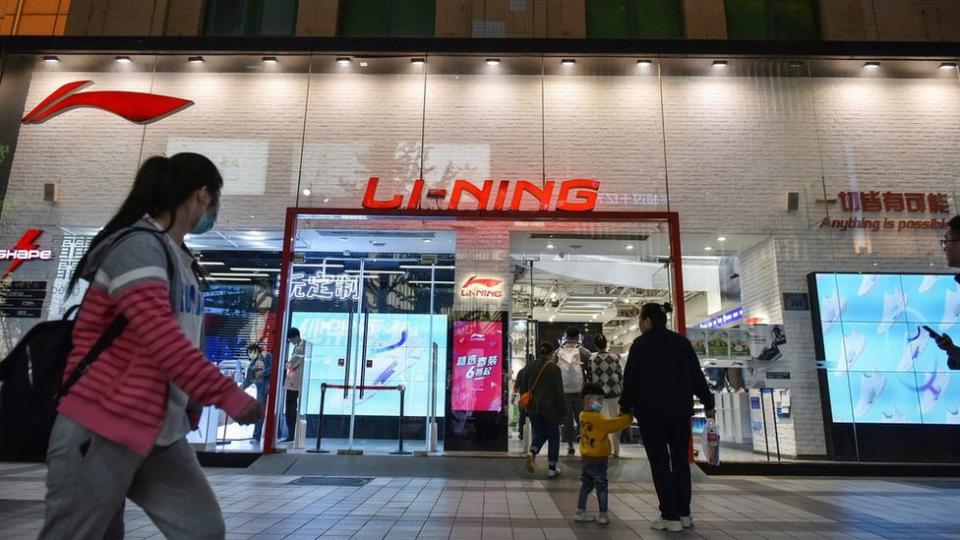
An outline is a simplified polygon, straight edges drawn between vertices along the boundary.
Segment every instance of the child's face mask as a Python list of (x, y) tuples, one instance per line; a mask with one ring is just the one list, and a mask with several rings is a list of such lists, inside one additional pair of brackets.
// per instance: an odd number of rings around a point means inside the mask
[(591, 410), (595, 412), (601, 412), (603, 408), (603, 405), (598, 400), (594, 400), (590, 405)]

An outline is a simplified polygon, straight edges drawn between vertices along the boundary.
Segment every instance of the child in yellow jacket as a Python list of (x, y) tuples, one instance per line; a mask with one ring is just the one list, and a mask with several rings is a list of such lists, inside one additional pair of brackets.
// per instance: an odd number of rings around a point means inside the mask
[[(581, 485), (575, 521), (581, 522), (596, 521), (602, 525), (608, 524), (608, 483), (607, 479), (608, 459), (611, 453), (610, 434), (625, 430), (632, 422), (632, 416), (628, 414), (621, 415), (613, 419), (608, 418), (600, 412), (603, 408), (604, 390), (599, 384), (589, 383), (583, 385), (582, 394), (584, 409), (580, 414), (580, 448), (582, 459)], [(595, 517), (586, 511), (587, 498), (595, 487), (599, 506), (599, 515)]]

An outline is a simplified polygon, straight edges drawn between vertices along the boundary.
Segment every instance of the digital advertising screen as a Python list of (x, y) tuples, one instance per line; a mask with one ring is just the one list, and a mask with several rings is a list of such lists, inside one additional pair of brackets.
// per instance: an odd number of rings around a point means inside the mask
[[(438, 347), (436, 377), (437, 416), (443, 416), (446, 373), (444, 366), (447, 346), (447, 317), (443, 315), (413, 314), (382, 314), (372, 313), (367, 316), (345, 313), (293, 312), (291, 326), (299, 329), (303, 338), (312, 344), (310, 357), (304, 371), (305, 387), (301, 396), (301, 412), (307, 414), (319, 413), (321, 383), (359, 385), (361, 380), (368, 386), (405, 386), (405, 416), (426, 417), (428, 411), (430, 391), (431, 338)], [(357, 416), (395, 416), (399, 414), (399, 392), (395, 390), (368, 390), (352, 393), (337, 389), (328, 389), (325, 398), (324, 415), (349, 415), (355, 399)], [(348, 337), (351, 333), (352, 359), (347, 358)], [(358, 354), (365, 342), (365, 357)]]
[(833, 423), (853, 423), (927, 424), (931, 425), (960, 424), (960, 372), (948, 370), (946, 352), (939, 349), (924, 327), (949, 335), (955, 343), (960, 343), (960, 288), (951, 275), (816, 273), (811, 276), (811, 297), (814, 298), (819, 356), (826, 370), (826, 378)]
[(503, 340), (503, 321), (455, 321), (453, 327), (451, 411), (481, 411), (496, 412), (502, 409)]

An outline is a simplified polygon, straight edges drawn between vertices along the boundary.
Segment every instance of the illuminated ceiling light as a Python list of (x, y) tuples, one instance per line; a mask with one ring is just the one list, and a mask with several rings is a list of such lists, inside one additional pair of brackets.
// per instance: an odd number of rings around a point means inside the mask
[(554, 322), (555, 320), (555, 316), (551, 316), (548, 320), (550, 322)]
[(804, 63), (801, 61), (791, 61), (788, 63), (788, 67), (794, 69), (798, 69), (804, 67)]
[(192, 56), (188, 58), (188, 62), (194, 64), (201, 64), (205, 62), (205, 59), (201, 56), (197, 55), (199, 56)]
[(593, 314), (592, 317), (592, 319), (596, 320), (598, 318), (598, 314)]
[(200, 261), (199, 264), (203, 266), (224, 266), (225, 264), (224, 262), (218, 261)]
[(43, 56), (42, 61), (45, 63), (59, 63), (60, 61), (59, 57), (58, 56), (50, 55), (46, 55), (48, 56)]
[(324, 198), (323, 202), (326, 203), (327, 203), (331, 200), (328, 198)]
[(417, 57), (411, 59), (411, 64), (414, 65), (421, 65), (425, 64), (425, 59), (423, 58)]
[(727, 240), (725, 236), (721, 236), (717, 238), (718, 243), (719, 242), (725, 242)]
[(945, 62), (941, 63), (938, 69), (943, 70), (952, 70), (957, 69), (957, 63)]
[(550, 295), (550, 299), (552, 300), (556, 300), (558, 296), (556, 292), (552, 292)]
[(710, 246), (705, 246), (704, 249), (706, 251), (711, 251), (714, 249)]
[(572, 58), (565, 58), (561, 59), (561, 64), (565, 66), (572, 66), (576, 64), (576, 60)]
[(424, 240), (423, 238), (423, 243), (432, 243), (433, 240), (429, 238), (425, 238)]
[(338, 57), (336, 60), (337, 64), (343, 66), (349, 66), (351, 63), (351, 59), (348, 57)]
[(863, 67), (864, 69), (869, 70), (875, 70), (879, 69), (881, 64), (878, 62), (866, 62)]
[(307, 197), (311, 196), (312, 192), (312, 190), (308, 188), (304, 188), (302, 191), (303, 195)]
[(346, 242), (348, 241), (348, 237), (341, 237), (340, 239), (341, 241)]
[(554, 244), (550, 243), (549, 242), (546, 246), (547, 249), (553, 249), (555, 248)]
[(263, 57), (262, 58), (262, 62), (266, 64), (277, 64), (279, 59), (275, 56), (265, 56)]
[(128, 64), (132, 62), (132, 59), (128, 56), (116, 56), (115, 58), (116, 62), (123, 64)]
[(630, 244), (625, 247), (626, 250), (632, 250), (634, 249), (634, 245)]
[(639, 326), (635, 324), (636, 325), (632, 325), (629, 329), (630, 331), (634, 331), (638, 329), (639, 327)]
[(500, 59), (498, 58), (487, 58), (486, 60), (486, 64), (489, 65), (499, 65), (500, 63)]
[(361, 61), (360, 63), (359, 61), (359, 65), (361, 68), (365, 68), (369, 65), (367, 61)]
[(641, 67), (647, 67), (652, 65), (652, 61), (645, 59), (641, 59), (637, 61), (637, 65)]
[(712, 67), (715, 69), (724, 69), (728, 67), (728, 62), (724, 60), (716, 60), (712, 63)]

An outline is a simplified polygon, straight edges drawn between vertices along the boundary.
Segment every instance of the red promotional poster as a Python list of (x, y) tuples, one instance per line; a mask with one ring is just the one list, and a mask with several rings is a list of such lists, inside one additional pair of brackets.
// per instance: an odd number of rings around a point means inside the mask
[(503, 346), (502, 323), (498, 321), (454, 321), (454, 329), (452, 391), (452, 400), (451, 411), (500, 411), (502, 404), (502, 373), (503, 365), (502, 350)]

